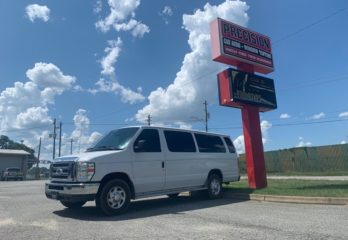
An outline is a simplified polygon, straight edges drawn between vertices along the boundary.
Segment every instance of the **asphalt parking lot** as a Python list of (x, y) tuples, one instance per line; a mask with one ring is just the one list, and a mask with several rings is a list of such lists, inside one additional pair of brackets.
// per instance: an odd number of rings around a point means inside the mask
[(128, 214), (116, 217), (104, 217), (95, 207), (94, 202), (87, 203), (83, 208), (76, 210), (69, 210), (63, 207), (59, 202), (47, 199), (44, 194), (44, 181), (26, 181), (22, 182), (0, 182), (0, 240), (15, 239), (108, 239), (278, 239), (348, 239), (348, 206), (335, 206), (275, 203), (248, 201), (240, 202), (230, 199), (211, 200), (193, 199), (187, 196), (181, 196), (175, 200), (163, 197), (134, 201)]

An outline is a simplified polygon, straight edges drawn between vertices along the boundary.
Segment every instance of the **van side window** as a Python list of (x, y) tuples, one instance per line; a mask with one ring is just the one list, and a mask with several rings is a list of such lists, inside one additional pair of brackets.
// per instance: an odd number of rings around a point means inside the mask
[(224, 137), (224, 139), (228, 147), (230, 153), (235, 153), (236, 151), (236, 150), (230, 138), (226, 137)]
[(137, 138), (134, 144), (133, 149), (134, 147), (134, 152), (161, 152), (160, 140), (158, 130), (154, 129), (144, 129)]
[(164, 133), (167, 144), (169, 151), (174, 152), (196, 152), (196, 148), (194, 142), (192, 134), (188, 132), (172, 131), (165, 130)]
[(200, 152), (226, 152), (226, 150), (221, 138), (217, 136), (194, 133), (199, 149)]

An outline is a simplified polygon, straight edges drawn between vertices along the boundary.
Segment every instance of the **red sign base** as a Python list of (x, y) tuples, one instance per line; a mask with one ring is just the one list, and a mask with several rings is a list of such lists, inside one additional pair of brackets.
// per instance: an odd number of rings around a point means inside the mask
[(249, 105), (245, 105), (242, 109), (242, 114), (243, 128), (245, 147), (246, 160), (248, 179), (249, 188), (256, 189), (263, 188), (267, 187), (267, 182), (265, 164), (263, 149), (262, 136), (260, 124), (260, 120), (258, 108), (254, 106)]
[[(244, 105), (241, 110), (242, 114), (243, 129), (245, 148), (246, 160), (248, 179), (249, 188), (255, 189), (266, 188), (267, 184), (266, 172), (263, 147), (262, 138), (262, 134), (260, 124), (260, 119), (258, 107), (250, 105)], [(236, 67), (242, 71), (253, 73), (254, 69), (252, 65), (246, 64), (242, 64)]]

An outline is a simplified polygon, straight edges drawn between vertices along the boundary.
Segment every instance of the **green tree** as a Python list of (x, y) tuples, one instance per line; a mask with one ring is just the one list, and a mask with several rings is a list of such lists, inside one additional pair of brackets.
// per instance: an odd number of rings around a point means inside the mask
[(22, 150), (26, 151), (31, 154), (29, 158), (34, 159), (35, 157), (34, 155), (35, 151), (27, 146), (21, 143), (16, 142), (12, 140), (8, 137), (4, 135), (1, 135), (0, 138), (0, 149), (7, 149)]

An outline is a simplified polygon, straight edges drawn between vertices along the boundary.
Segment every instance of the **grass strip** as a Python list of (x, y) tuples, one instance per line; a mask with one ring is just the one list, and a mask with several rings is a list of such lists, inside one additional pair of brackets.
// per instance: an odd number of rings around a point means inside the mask
[[(267, 172), (267, 176), (348, 176), (348, 171), (320, 171), (302, 172), (294, 172), (289, 171), (285, 172)], [(246, 173), (243, 169), (240, 173), (242, 175), (246, 175)]]
[(335, 181), (313, 180), (274, 180), (268, 179), (268, 188), (254, 190), (249, 188), (246, 180), (242, 180), (239, 182), (230, 183), (229, 185), (224, 185), (224, 187), (235, 193), (258, 194), (270, 195), (293, 196), (321, 197), (348, 197), (348, 181)]

